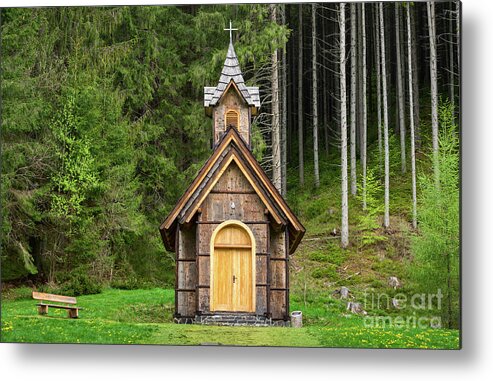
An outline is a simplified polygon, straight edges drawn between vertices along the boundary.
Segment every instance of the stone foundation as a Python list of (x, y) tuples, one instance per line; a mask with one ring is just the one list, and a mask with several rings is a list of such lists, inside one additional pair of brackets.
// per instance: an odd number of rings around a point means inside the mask
[(290, 321), (278, 320), (273, 320), (264, 316), (240, 314), (215, 314), (213, 315), (198, 315), (193, 318), (189, 317), (175, 317), (174, 322), (178, 324), (201, 324), (206, 325), (229, 326), (248, 326), (267, 327), (269, 326), (290, 327)]

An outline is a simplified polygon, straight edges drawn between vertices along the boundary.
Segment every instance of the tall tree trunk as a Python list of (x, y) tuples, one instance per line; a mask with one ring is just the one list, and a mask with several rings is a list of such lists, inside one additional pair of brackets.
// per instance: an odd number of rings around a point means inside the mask
[[(324, 142), (325, 154), (328, 155), (329, 151), (329, 117), (328, 102), (329, 94), (327, 90), (328, 86), (327, 81), (327, 64), (326, 60), (325, 47), (322, 54), (322, 64), (323, 82), (322, 86), (323, 102), (322, 111), (323, 109), (323, 120)], [(326, 23), (324, 20), (322, 23), (322, 36), (323, 46), (325, 46), (326, 28)], [(323, 9), (322, 12), (322, 20), (324, 16)]]
[[(414, 106), (413, 113), (414, 111), (415, 131), (415, 141), (416, 149), (419, 149), (421, 145), (420, 124), (420, 108), (419, 85), (419, 71), (418, 67), (417, 46), (416, 30), (415, 13), (414, 8), (411, 13), (411, 26), (412, 28), (411, 32), (412, 36), (412, 69), (414, 74), (413, 77), (413, 84), (412, 91), (414, 99)], [(415, 8), (415, 6), (411, 7)]]
[[(293, 111), (295, 108), (296, 101), (295, 90), (296, 92), (294, 81), (295, 77), (294, 72), (296, 68), (294, 59), (295, 43), (296, 40), (291, 38), (287, 44), (287, 56), (286, 63), (288, 96), (287, 114), (287, 165), (294, 162), (293, 157), (294, 115)], [(292, 8), (288, 7), (286, 9), (286, 19), (291, 21), (292, 14)]]
[(350, 40), (351, 48), (351, 81), (350, 104), (350, 115), (351, 119), (350, 132), (350, 170), (351, 194), (355, 195), (357, 192), (356, 155), (356, 104), (357, 100), (356, 87), (357, 65), (356, 42), (356, 3), (350, 3), (351, 21), (351, 42)]
[(303, 130), (303, 5), (299, 3), (298, 8), (298, 18), (299, 22), (298, 33), (298, 151), (299, 173), (299, 182), (301, 186), (304, 186), (304, 153)]
[[(287, 104), (287, 58), (286, 51), (287, 47), (285, 46), (282, 50), (281, 80), (282, 96), (282, 113), (281, 136), (281, 194), (286, 197), (287, 187), (287, 119), (288, 115)], [(285, 13), (286, 5), (282, 3), (281, 8), (281, 24), (284, 25), (286, 24), (286, 15)]]
[(454, 105), (455, 103), (455, 80), (454, 57), (454, 39), (455, 33), (454, 35), (453, 16), (454, 13), (451, 8), (449, 11), (449, 41), (448, 45), (449, 61), (449, 95), (451, 104)]
[(433, 163), (434, 175), (437, 188), (439, 184), (438, 149), (438, 101), (437, 78), (437, 62), (436, 39), (435, 16), (435, 6), (434, 2), (427, 2), (428, 25), (429, 29), (430, 53), (430, 71), (431, 93), (431, 104), (432, 126)]
[(375, 32), (376, 50), (376, 57), (377, 79), (377, 130), (379, 167), (380, 173), (380, 177), (382, 170), (382, 151), (383, 153), (382, 144), (382, 108), (381, 75), (381, 62), (380, 39), (379, 35), (380, 31), (380, 24), (378, 12), (378, 2), (376, 5), (376, 28)]
[(383, 3), (379, 3), (380, 26), (381, 48), (382, 70), (382, 81), (383, 103), (384, 135), (384, 173), (385, 178), (384, 185), (384, 227), (387, 228), (390, 226), (389, 206), (389, 150), (388, 127), (389, 126), (388, 119), (387, 87), (386, 55), (385, 52), (385, 33), (384, 24)]
[(396, 30), (395, 34), (396, 38), (396, 54), (397, 58), (396, 62), (397, 66), (397, 81), (398, 103), (399, 125), (400, 136), (401, 156), (401, 170), (403, 174), (406, 172), (406, 130), (405, 123), (404, 94), (402, 72), (401, 52), (400, 31), (400, 4), (395, 2), (395, 26)]
[[(279, 99), (279, 79), (278, 72), (279, 66), (277, 49), (272, 53), (271, 70), (272, 102), (272, 176), (274, 185), (281, 194), (282, 190), (281, 173), (281, 168), (280, 121), (280, 114), (279, 110), (280, 106)], [(270, 5), (271, 19), (273, 22), (277, 22), (277, 5), (273, 4)]]
[(407, 43), (408, 47), (407, 51), (408, 59), (408, 83), (410, 91), (409, 92), (409, 106), (410, 128), (411, 157), (411, 166), (412, 188), (412, 225), (415, 230), (417, 227), (417, 205), (416, 182), (415, 146), (415, 142), (414, 109), (414, 101), (412, 91), (411, 91), (413, 83), (412, 56), (412, 51), (411, 44), (412, 46), (411, 25), (410, 8), (411, 4), (407, 3), (406, 9), (407, 21)]
[(313, 80), (312, 87), (313, 120), (313, 137), (314, 171), (314, 184), (317, 189), (320, 185), (319, 172), (319, 164), (318, 141), (318, 93), (317, 70), (317, 52), (316, 29), (316, 5), (314, 2), (312, 5), (312, 76)]
[(345, 29), (345, 3), (341, 3), (339, 13), (340, 45), (340, 76), (341, 122), (341, 192), (342, 198), (341, 206), (342, 210), (341, 233), (341, 244), (345, 249), (349, 243), (348, 218), (348, 181), (347, 158), (347, 122), (346, 89), (346, 70)]
[[(461, 61), (461, 57), (460, 53), (461, 45), (460, 31), (461, 9), (461, 5), (460, 1), (456, 1), (456, 19), (457, 23), (456, 30), (457, 55), (457, 80), (458, 88), (457, 86), (458, 98), (458, 107), (457, 108), (460, 116), (461, 101), (460, 102), (461, 96), (461, 66), (462, 68)], [(460, 124), (460, 118), (459, 116), (458, 121)], [(459, 128), (460, 130), (460, 125)]]
[(456, 30), (457, 52), (458, 76), (458, 80), (459, 88), (460, 89), (461, 82), (460, 80), (461, 58), (461, 54), (460, 50), (461, 46), (460, 29), (461, 11), (461, 5), (460, 1), (456, 1), (456, 15), (457, 25)]
[(361, 159), (363, 148), (363, 130), (362, 126), (363, 112), (363, 83), (362, 79), (363, 75), (363, 69), (362, 58), (363, 54), (362, 49), (363, 42), (362, 41), (362, 26), (361, 15), (362, 17), (361, 8), (364, 3), (359, 3), (357, 6), (357, 53), (357, 95), (357, 137), (359, 154)]
[(366, 55), (366, 34), (365, 11), (365, 3), (361, 3), (361, 18), (362, 40), (362, 111), (362, 119), (361, 123), (362, 133), (361, 158), (362, 164), (362, 191), (363, 193), (362, 198), (363, 210), (366, 210), (367, 205), (366, 194), (367, 159), (367, 88), (367, 78)]

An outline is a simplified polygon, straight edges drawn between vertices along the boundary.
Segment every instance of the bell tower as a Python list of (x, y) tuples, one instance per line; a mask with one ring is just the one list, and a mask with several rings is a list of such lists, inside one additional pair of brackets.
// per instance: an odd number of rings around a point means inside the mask
[(213, 122), (213, 144), (215, 149), (218, 143), (229, 128), (233, 128), (237, 129), (240, 135), (251, 150), (251, 117), (257, 115), (260, 106), (259, 87), (247, 87), (243, 78), (238, 59), (233, 45), (232, 36), (232, 31), (237, 30), (232, 28), (230, 20), (230, 27), (225, 30), (230, 32), (230, 41), (226, 57), (217, 86), (213, 87), (204, 87), (204, 104), (206, 115), (212, 118)]

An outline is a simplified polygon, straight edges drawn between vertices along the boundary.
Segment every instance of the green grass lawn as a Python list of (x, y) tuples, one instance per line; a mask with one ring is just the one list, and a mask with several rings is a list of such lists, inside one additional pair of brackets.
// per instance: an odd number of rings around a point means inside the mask
[(1, 342), (54, 343), (144, 344), (185, 345), (218, 345), (328, 347), (407, 348), (432, 348), (459, 349), (459, 331), (442, 329), (366, 328), (362, 317), (347, 314), (341, 301), (327, 297), (327, 301), (318, 300), (307, 306), (294, 300), (292, 307), (303, 309), (305, 327), (300, 329), (273, 327), (225, 327), (194, 325), (180, 325), (172, 323), (172, 317), (174, 306), (174, 290), (157, 289), (132, 291), (109, 289), (100, 294), (78, 297), (78, 305), (84, 308), (80, 313), (80, 319), (68, 319), (64, 310), (50, 309), (48, 316), (37, 315), (36, 302), (30, 296), (30, 289), (24, 288), (3, 296), (2, 309)]

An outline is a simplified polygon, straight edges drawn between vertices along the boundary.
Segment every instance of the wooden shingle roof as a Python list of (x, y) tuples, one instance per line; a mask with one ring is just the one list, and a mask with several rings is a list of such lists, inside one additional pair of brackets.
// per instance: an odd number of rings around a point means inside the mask
[(216, 149), (203, 166), (194, 180), (160, 227), (160, 232), (165, 246), (168, 251), (174, 251), (177, 225), (193, 223), (193, 219), (202, 203), (229, 164), (234, 161), (243, 173), (267, 208), (273, 224), (287, 227), (289, 234), (289, 253), (293, 253), (304, 235), (305, 229), (260, 166), (243, 139), (235, 128), (229, 128)]
[(216, 106), (227, 88), (230, 82), (233, 81), (242, 97), (249, 106), (259, 108), (260, 104), (259, 90), (258, 87), (247, 87), (243, 78), (238, 59), (232, 43), (230, 42), (227, 54), (221, 73), (219, 81), (216, 87), (204, 87), (204, 108), (212, 107)]

